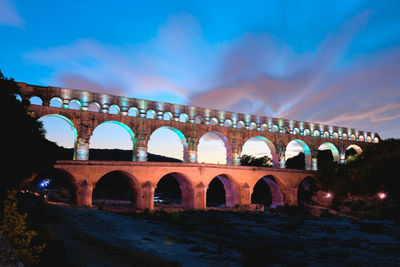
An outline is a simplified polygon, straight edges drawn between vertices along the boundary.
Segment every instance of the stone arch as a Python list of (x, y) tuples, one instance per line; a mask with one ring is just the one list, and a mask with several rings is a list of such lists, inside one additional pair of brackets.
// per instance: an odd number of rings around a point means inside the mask
[(271, 155), (271, 158), (273, 162), (273, 165), (279, 165), (279, 158), (277, 153), (276, 150), (274, 143), (267, 138), (263, 136), (253, 136), (249, 138), (244, 142), (244, 143), (242, 147), (242, 152), (244, 146), (249, 140), (253, 138), (263, 141), (267, 146), (270, 151)]
[(360, 146), (353, 144), (350, 145), (345, 149), (348, 150), (352, 148), (356, 151), (358, 155), (362, 153), (362, 150)]
[(224, 122), (224, 126), (227, 127), (231, 127), (232, 125), (232, 121), (230, 119), (226, 119)]
[(210, 119), (210, 125), (217, 126), (219, 125), (219, 120), (216, 118), (214, 117)]
[(171, 172), (173, 173), (168, 173), (164, 175), (158, 179), (157, 180), (155, 193), (158, 193), (157, 190), (160, 186), (160, 181), (161, 183), (163, 179), (169, 179), (169, 177), (172, 177), (179, 185), (179, 186), (181, 193), (181, 203), (182, 207), (187, 208), (194, 208), (194, 196), (195, 198), (193, 186), (189, 179), (183, 174), (178, 172)]
[(271, 130), (273, 132), (279, 132), (279, 127), (276, 125), (272, 125)]
[(298, 144), (302, 147), (305, 158), (305, 169), (307, 170), (311, 170), (312, 168), (312, 160), (311, 151), (308, 145), (303, 140), (297, 139), (293, 139), (295, 140), (291, 140), (287, 145), (285, 151), (285, 160), (286, 162), (288, 158), (287, 155), (287, 148), (292, 142), (296, 142)]
[(234, 182), (230, 176), (223, 174), (214, 177), (210, 182), (208, 186), (207, 193), (207, 206), (211, 206), (212, 203), (210, 203), (209, 198), (213, 189), (212, 184), (212, 183), (216, 181), (220, 182), (223, 186), (225, 203), (223, 203), (227, 208), (233, 207), (239, 203), (239, 196), (238, 187), (236, 183)]
[(330, 138), (330, 133), (327, 131), (325, 131), (324, 134), (324, 138)]
[(297, 134), (296, 135), (300, 134), (300, 129), (296, 127), (296, 128), (293, 129), (293, 134)]
[(146, 118), (151, 119), (155, 119), (157, 114), (156, 111), (155, 111), (151, 109), (147, 110), (146, 114)]
[(347, 134), (345, 133), (342, 134), (342, 139), (344, 140), (348, 140), (349, 138)]
[(371, 143), (372, 141), (372, 137), (371, 136), (367, 136), (366, 142)]
[(262, 125), (261, 123), (260, 130), (261, 131), (268, 131), (268, 124), (264, 123)]
[(322, 144), (318, 147), (318, 150), (325, 150), (327, 148), (332, 152), (333, 160), (333, 161), (338, 162), (340, 159), (340, 154), (338, 150), (335, 145), (329, 142), (326, 142)]
[(116, 114), (116, 115), (120, 114), (121, 110), (121, 108), (117, 105), (113, 104), (115, 105), (111, 105), (109, 108), (109, 113), (112, 114)]
[(251, 203), (256, 204), (262, 204), (269, 207), (274, 208), (278, 206), (284, 206), (283, 195), (281, 191), (280, 187), (276, 180), (274, 176), (270, 175), (266, 175), (257, 181), (253, 188), (253, 191), (251, 197)]
[[(136, 179), (129, 173), (125, 171), (119, 170), (114, 170), (104, 174), (96, 180), (93, 188), (92, 201), (93, 204), (106, 204), (106, 200), (117, 200), (120, 202), (116, 204), (124, 204), (120, 201), (129, 201), (129, 204), (135, 206), (136, 204), (138, 193), (138, 183)], [(103, 199), (102, 203), (100, 201), (96, 201), (96, 199)]]
[(139, 110), (135, 107), (130, 107), (128, 110), (128, 116), (134, 117), (138, 117), (139, 113)]
[(99, 112), (101, 109), (101, 105), (99, 103), (95, 102), (91, 102), (88, 106), (88, 111), (95, 112)]
[(238, 121), (236, 125), (238, 126), (235, 126), (239, 129), (241, 129), (245, 128), (245, 123), (242, 121)]
[(168, 111), (164, 113), (163, 116), (163, 120), (169, 121), (173, 120), (173, 114), (170, 112)]
[(153, 133), (160, 129), (166, 129), (170, 130), (176, 134), (179, 138), (181, 141), (183, 148), (183, 155), (182, 159), (184, 162), (188, 162), (189, 161), (188, 156), (188, 145), (187, 140), (184, 134), (179, 130), (173, 127), (169, 126), (161, 126), (153, 131), (150, 135), (150, 137), (149, 142)]
[(189, 122), (189, 116), (185, 113), (181, 113), (179, 117), (179, 121), (185, 123)]
[(313, 137), (320, 137), (320, 131), (318, 130), (314, 130), (313, 133)]
[(359, 138), (358, 138), (360, 142), (364, 142), (365, 141), (365, 137), (362, 135), (360, 135)]
[(35, 105), (41, 105), (39, 106), (43, 105), (43, 99), (41, 97), (37, 96), (33, 96), (29, 98), (29, 100), (30, 104)]
[[(41, 171), (31, 180), (25, 180), (22, 184), (20, 190), (28, 190), (34, 192), (42, 191), (47, 197), (49, 201), (62, 202), (69, 202), (73, 204), (78, 204), (78, 184), (76, 179), (69, 171), (59, 168), (53, 168), (53, 169)], [(49, 180), (46, 186), (40, 186), (40, 183), (45, 180)], [(64, 188), (68, 190), (66, 192)]]
[(374, 137), (373, 141), (375, 142), (373, 143), (379, 143), (379, 138), (378, 137)]
[(53, 107), (62, 108), (63, 104), (63, 102), (61, 98), (59, 97), (54, 97), (50, 100), (49, 105), (51, 107)]
[(74, 154), (73, 159), (75, 160), (77, 146), (77, 142), (78, 134), (77, 130), (73, 122), (68, 118), (62, 115), (58, 114), (48, 114), (38, 118), (38, 120), (44, 119), (48, 117), (56, 117), (61, 119), (65, 121), (70, 127), (73, 133), (73, 138)]
[(311, 131), (308, 129), (304, 129), (303, 134), (305, 136), (310, 136), (311, 135)]
[(336, 132), (334, 132), (333, 135), (333, 139), (339, 139), (339, 134)]
[(249, 125), (249, 130), (257, 130), (257, 124), (254, 122), (250, 122)]
[(199, 138), (199, 142), (197, 146), (197, 151), (199, 151), (198, 148), (200, 144), (200, 140), (204, 137), (205, 134), (210, 133), (214, 134), (219, 137), (220, 141), (221, 139), (226, 149), (226, 163), (227, 165), (231, 165), (233, 162), (232, 152), (232, 148), (228, 138), (221, 133), (217, 131), (211, 131), (204, 134)]
[(282, 126), (282, 133), (290, 133), (290, 129), (287, 125), (283, 125), (285, 126)]
[[(135, 152), (136, 145), (136, 141), (135, 134), (130, 127), (123, 123), (119, 121), (115, 121), (111, 120), (109, 121), (105, 121), (96, 126), (94, 130), (93, 128), (93, 132), (94, 134), (95, 130), (99, 127), (109, 123), (117, 125), (123, 128), (129, 135), (132, 142), (132, 147), (134, 151), (133, 152), (132, 161), (136, 161), (136, 150)], [(90, 137), (90, 144), (92, 144), (92, 142), (93, 134), (92, 134)], [(90, 152), (90, 146), (89, 148), (89, 154)]]
[(194, 123), (197, 124), (203, 124), (204, 122), (203, 117), (199, 115), (195, 117)]
[(75, 99), (74, 99), (70, 101), (68, 105), (68, 109), (75, 110), (81, 110), (82, 106), (81, 102), (79, 100)]
[(350, 140), (355, 141), (356, 141), (356, 137), (353, 133), (351, 136), (350, 134)]

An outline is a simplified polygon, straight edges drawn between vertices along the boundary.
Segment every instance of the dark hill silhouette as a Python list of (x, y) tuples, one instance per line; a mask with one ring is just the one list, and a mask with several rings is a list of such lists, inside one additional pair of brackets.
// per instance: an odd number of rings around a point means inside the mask
[[(121, 161), (132, 161), (132, 150), (112, 149), (90, 149), (89, 156), (89, 160), (100, 160)], [(174, 158), (148, 153), (148, 162), (183, 162), (181, 160)], [(68, 148), (60, 147), (57, 159), (62, 160), (71, 160), (73, 157), (73, 148)]]

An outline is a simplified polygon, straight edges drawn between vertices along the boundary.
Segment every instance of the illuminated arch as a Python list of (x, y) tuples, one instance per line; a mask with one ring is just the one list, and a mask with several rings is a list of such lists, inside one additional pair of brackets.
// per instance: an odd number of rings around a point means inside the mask
[[(302, 140), (298, 139), (293, 139), (295, 140), (290, 141), (286, 147), (286, 151), (287, 151), (287, 147), (292, 143), (294, 142), (298, 144), (302, 147), (303, 152), (305, 155), (305, 169), (307, 170), (311, 170), (312, 168), (312, 162), (311, 151), (308, 145)], [(286, 160), (288, 159), (286, 153), (285, 151), (285, 159)]]
[(70, 101), (68, 105), (68, 109), (76, 110), (80, 110), (82, 106), (80, 101), (76, 99), (74, 99)]
[(270, 151), (271, 155), (271, 158), (274, 164), (279, 164), (279, 160), (274, 143), (267, 138), (263, 136), (253, 136), (246, 140), (242, 147), (242, 151), (243, 149), (243, 148), (247, 142), (254, 138), (255, 139), (257, 139), (263, 141), (267, 146)]
[(121, 109), (120, 108), (118, 105), (111, 105), (109, 108), (109, 113), (112, 114), (116, 114), (116, 115), (120, 114)]
[(194, 208), (194, 193), (193, 186), (189, 179), (183, 174), (178, 172), (171, 172), (173, 173), (168, 173), (157, 179), (157, 187), (158, 186), (161, 180), (165, 178), (169, 175), (173, 177), (178, 183), (181, 191), (181, 199), (182, 207), (187, 208)]
[(337, 150), (336, 146), (329, 142), (325, 142), (319, 146), (318, 150), (327, 150), (323, 148), (327, 148), (332, 152), (333, 160), (334, 161), (336, 162), (340, 160), (340, 155), (338, 149)]
[(128, 111), (128, 116), (137, 117), (139, 114), (139, 112), (137, 108), (135, 107), (130, 107)]
[(52, 107), (62, 108), (63, 104), (63, 102), (61, 98), (57, 97), (53, 97), (50, 101), (49, 106)]
[(184, 162), (188, 162), (188, 144), (186, 138), (183, 133), (179, 130), (173, 127), (169, 126), (163, 126), (156, 129), (151, 133), (150, 138), (148, 143), (148, 147), (152, 135), (158, 130), (162, 129), (166, 129), (170, 130), (176, 134), (181, 141), (183, 148), (183, 155), (182, 159)]
[(304, 129), (303, 134), (305, 136), (310, 136), (311, 135), (311, 131), (308, 129)]
[(253, 190), (251, 197), (251, 202), (257, 204), (264, 204), (265, 206), (265, 203), (259, 203), (263, 201), (261, 201), (256, 199), (257, 190), (258, 190), (262, 189), (265, 185), (268, 186), (271, 198), (271, 203), (268, 207), (275, 208), (284, 205), (283, 196), (279, 185), (276, 181), (274, 177), (271, 175), (267, 175), (258, 180), (256, 184), (254, 185)]
[(358, 155), (362, 153), (362, 151), (361, 147), (357, 146), (359, 145), (351, 144), (353, 145), (350, 145), (345, 149), (348, 150), (352, 148), (355, 150)]
[(180, 113), (179, 120), (179, 121), (185, 123), (189, 121), (189, 116), (187, 114), (183, 113), (181, 115)]
[(230, 119), (226, 119), (224, 122), (224, 126), (227, 127), (231, 127), (232, 125), (232, 121)]
[[(209, 183), (209, 185), (207, 191), (207, 196), (208, 194), (210, 189), (210, 185), (213, 180), (218, 179), (222, 184), (224, 188), (225, 192), (225, 207), (229, 207), (227, 208), (233, 207), (238, 204), (239, 204), (239, 193), (237, 184), (236, 184), (230, 176), (223, 174), (222, 174), (215, 176)], [(208, 204), (208, 199), (207, 202)]]
[(219, 137), (219, 138), (223, 143), (225, 147), (226, 151), (226, 163), (227, 165), (231, 165), (233, 162), (232, 154), (232, 150), (231, 145), (227, 137), (226, 137), (222, 134), (219, 132), (215, 131), (211, 131), (202, 135), (199, 139), (198, 145), (197, 146), (197, 150), (199, 154), (199, 149), (200, 141), (206, 134), (210, 133), (214, 134)]
[(164, 113), (163, 116), (163, 120), (170, 121), (173, 119), (173, 116), (171, 112), (168, 111)]

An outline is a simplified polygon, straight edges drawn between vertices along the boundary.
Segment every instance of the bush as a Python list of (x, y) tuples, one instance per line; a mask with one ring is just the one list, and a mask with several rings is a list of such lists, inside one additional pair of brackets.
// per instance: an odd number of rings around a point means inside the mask
[(37, 232), (33, 231), (26, 230), (26, 220), (27, 214), (20, 214), (18, 211), (17, 202), (17, 195), (16, 191), (8, 191), (7, 197), (4, 204), (4, 212), (2, 220), (2, 224), (0, 227), (0, 233), (9, 241), (12, 248), (19, 259), (23, 262), (28, 265), (36, 263), (40, 261), (39, 255), (45, 247), (45, 244), (33, 246), (31, 244), (32, 239), (37, 236)]

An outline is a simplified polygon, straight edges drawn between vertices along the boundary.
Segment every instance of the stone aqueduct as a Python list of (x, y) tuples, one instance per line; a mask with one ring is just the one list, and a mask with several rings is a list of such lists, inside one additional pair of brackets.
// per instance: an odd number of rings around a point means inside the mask
[[(226, 193), (226, 206), (251, 204), (250, 198), (253, 188), (257, 181), (269, 175), (272, 179), (266, 179), (271, 191), (273, 202), (278, 205), (286, 204), (297, 205), (297, 192), (299, 184), (305, 177), (312, 176), (315, 169), (318, 150), (323, 144), (332, 151), (334, 160), (343, 163), (345, 159), (345, 153), (348, 148), (354, 148), (359, 154), (368, 145), (379, 142), (380, 138), (378, 134), (349, 128), (275, 118), (160, 102), (54, 87), (45, 87), (19, 83), (21, 90), (21, 99), (27, 103), (33, 96), (41, 99), (41, 105), (30, 105), (28, 111), (38, 119), (47, 116), (56, 116), (64, 119), (69, 123), (75, 134), (74, 160), (57, 162), (56, 167), (69, 175), (76, 186), (76, 200), (78, 205), (91, 205), (93, 187), (101, 177), (109, 172), (119, 172), (127, 177), (135, 194), (134, 202), (138, 208), (153, 208), (154, 190), (158, 180), (167, 174), (172, 174), (181, 186), (183, 206), (196, 209), (205, 207), (205, 192), (211, 179), (217, 177), (223, 182)], [(89, 160), (90, 137), (97, 126), (109, 122), (119, 124), (129, 132), (132, 140), (133, 162), (97, 162)], [(183, 145), (183, 163), (163, 163), (147, 162), (147, 144), (153, 132), (162, 127), (170, 129), (178, 135)], [(238, 166), (243, 145), (248, 140), (255, 137), (264, 141), (271, 152), (274, 168), (259, 168)], [(225, 144), (227, 159), (227, 165), (197, 164), (197, 149), (201, 136), (210, 132), (216, 134)], [(301, 145), (305, 154), (306, 171), (290, 170), (284, 169), (286, 148), (291, 141)]]

